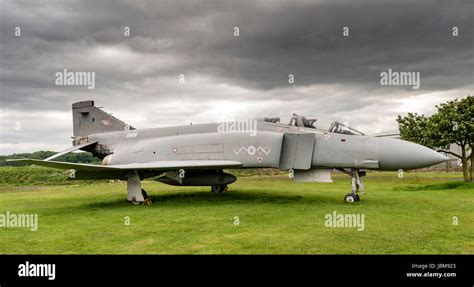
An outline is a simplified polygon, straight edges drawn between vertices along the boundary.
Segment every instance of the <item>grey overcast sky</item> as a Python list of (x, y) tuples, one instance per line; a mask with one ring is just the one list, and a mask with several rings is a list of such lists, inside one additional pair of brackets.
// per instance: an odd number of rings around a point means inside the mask
[[(0, 155), (49, 149), (58, 151), (70, 147), (72, 131), (71, 104), (76, 101), (91, 100), (124, 121), (138, 128), (144, 128), (278, 115), (286, 122), (293, 112), (317, 118), (320, 127), (327, 128), (331, 121), (339, 120), (367, 133), (396, 129), (396, 115), (411, 112), (429, 114), (435, 111), (434, 104), (473, 94), (474, 48), (474, 1), (380, 0), (367, 1), (347, 0), (285, 1), (281, 0), (253, 1), (139, 1), (87, 1), (1, 0), (0, 36), (0, 78), (1, 108)], [(96, 72), (95, 89), (55, 85), (55, 73), (62, 70)], [(380, 73), (388, 70), (420, 72), (421, 84), (419, 90), (408, 86), (380, 86)], [(349, 27), (349, 36), (343, 36), (343, 27)], [(288, 74), (294, 74), (294, 84), (288, 82)], [(125, 27), (130, 27), (130, 36), (123, 35)], [(16, 27), (21, 28), (21, 36), (15, 36)], [(458, 27), (458, 36), (453, 36), (453, 27)], [(239, 27), (239, 36), (234, 36), (234, 28)], [(184, 83), (179, 82), (179, 74), (184, 74)]]

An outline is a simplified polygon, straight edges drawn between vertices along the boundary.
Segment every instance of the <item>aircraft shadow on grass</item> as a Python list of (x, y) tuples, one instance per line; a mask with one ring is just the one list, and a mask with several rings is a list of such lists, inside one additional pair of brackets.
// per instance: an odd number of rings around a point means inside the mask
[[(314, 195), (305, 197), (300, 195), (280, 195), (264, 192), (251, 191), (239, 192), (231, 192), (219, 194), (215, 194), (207, 191), (197, 191), (193, 192), (178, 192), (171, 194), (159, 195), (161, 194), (148, 194), (153, 202), (151, 205), (143, 207), (154, 208), (178, 206), (199, 206), (231, 204), (274, 204), (278, 205), (291, 204), (329, 204), (342, 203), (337, 198), (329, 197), (325, 197)], [(127, 201), (118, 199), (107, 201), (86, 204), (90, 208), (109, 208), (130, 206)]]

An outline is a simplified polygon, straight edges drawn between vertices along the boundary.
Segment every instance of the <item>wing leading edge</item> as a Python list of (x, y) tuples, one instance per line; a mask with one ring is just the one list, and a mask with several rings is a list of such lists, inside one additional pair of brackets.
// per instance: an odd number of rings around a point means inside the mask
[(64, 162), (29, 159), (14, 159), (7, 161), (16, 162), (22, 162), (42, 166), (63, 169), (72, 169), (82, 171), (133, 171), (148, 170), (165, 171), (181, 169), (218, 168), (230, 168), (239, 167), (243, 164), (237, 161), (221, 160), (193, 160), (171, 161), (160, 161), (144, 163), (137, 163), (113, 165), (101, 165), (85, 164)]
[(137, 172), (141, 179), (160, 175), (164, 172), (182, 169), (219, 169), (240, 167), (242, 163), (237, 161), (217, 160), (200, 160), (166, 161), (160, 161), (144, 163), (139, 163), (115, 165), (100, 165), (73, 163), (53, 161), (49, 161), (29, 159), (18, 159), (14, 160), (7, 160), (14, 162), (22, 162), (42, 166), (54, 168), (73, 170), (70, 174), (70, 179), (80, 180), (99, 179), (127, 179), (130, 172)]

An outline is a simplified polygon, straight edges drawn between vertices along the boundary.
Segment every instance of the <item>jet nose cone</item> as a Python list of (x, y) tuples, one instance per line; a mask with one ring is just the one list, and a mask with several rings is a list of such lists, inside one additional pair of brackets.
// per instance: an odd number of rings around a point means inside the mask
[(384, 139), (381, 144), (380, 157), (380, 168), (383, 170), (414, 169), (426, 167), (440, 163), (448, 160), (448, 158), (435, 151), (421, 145), (401, 140), (393, 139)]

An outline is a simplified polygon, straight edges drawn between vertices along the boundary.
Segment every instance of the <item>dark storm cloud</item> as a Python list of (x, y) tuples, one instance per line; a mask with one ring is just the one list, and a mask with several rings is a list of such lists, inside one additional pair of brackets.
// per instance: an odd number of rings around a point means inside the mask
[[(449, 88), (472, 83), (473, 49), (472, 1), (466, 1), (291, 1), (149, 1), (103, 1), (43, 2), (35, 2), (11, 1), (4, 5), (4, 23), (8, 30), (17, 24), (23, 27), (25, 37), (37, 38), (47, 42), (31, 47), (30, 57), (40, 57), (47, 62), (51, 46), (61, 47), (69, 42), (86, 48), (96, 44), (112, 45), (125, 44), (134, 52), (147, 54), (151, 58), (158, 54), (164, 54), (187, 60), (181, 65), (161, 68), (158, 74), (154, 71), (148, 75), (141, 74), (137, 77), (149, 76), (202, 73), (217, 77), (224, 81), (258, 89), (269, 89), (286, 85), (289, 72), (295, 74), (297, 84), (306, 85), (318, 83), (349, 83), (377, 88), (380, 72), (389, 68), (401, 70), (421, 71), (425, 89)], [(112, 80), (125, 76), (130, 80), (134, 78), (135, 74), (117, 75), (111, 66), (107, 72)], [(2, 29), (6, 35), (8, 50), (15, 48), (11, 33)], [(129, 26), (133, 35), (129, 38), (124, 38), (122, 32), (123, 26)], [(460, 36), (456, 38), (451, 35), (452, 26), (459, 26)], [(342, 37), (342, 29), (346, 25), (350, 30), (350, 37)], [(240, 38), (232, 35), (234, 25), (240, 28)], [(447, 81), (439, 81), (438, 76), (446, 77)], [(16, 65), (20, 60), (13, 59)]]
[[(174, 110), (189, 112), (203, 120), (209, 118), (204, 111), (211, 110), (215, 101), (226, 100), (253, 102), (266, 106), (256, 113), (280, 114), (284, 107), (325, 116), (370, 108), (386, 111), (382, 108), (393, 95), (405, 97), (413, 94), (472, 87), (474, 62), (472, 11), (473, 1), (186, 1), (6, 1), (1, 2), (0, 57), (1, 103), (4, 111), (23, 111), (66, 112), (74, 101), (93, 99), (107, 106), (108, 110), (129, 111), (135, 109), (153, 122), (167, 121), (171, 117), (186, 121), (181, 114), (167, 113)], [(90, 90), (83, 87), (62, 87), (54, 85), (54, 74), (65, 69), (73, 71), (96, 71), (96, 89)], [(421, 72), (421, 89), (412, 91), (411, 87), (381, 87), (379, 74), (390, 68), (399, 71)], [(14, 37), (15, 26), (22, 27), (22, 37)], [(178, 84), (178, 74), (185, 74), (186, 85)], [(342, 37), (342, 29), (346, 25), (350, 30), (350, 37)], [(452, 37), (452, 26), (459, 26), (459, 37)], [(295, 74), (295, 85), (288, 85), (289, 73)], [(131, 28), (131, 37), (125, 37), (122, 30), (127, 26)], [(239, 38), (232, 35), (236, 26), (241, 30)], [(156, 113), (160, 108), (167, 111)]]

